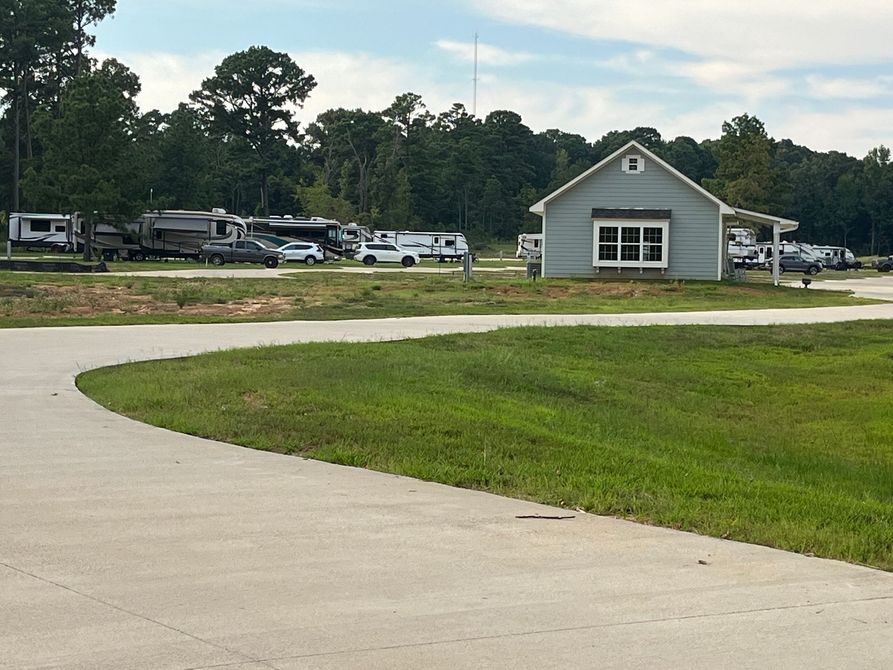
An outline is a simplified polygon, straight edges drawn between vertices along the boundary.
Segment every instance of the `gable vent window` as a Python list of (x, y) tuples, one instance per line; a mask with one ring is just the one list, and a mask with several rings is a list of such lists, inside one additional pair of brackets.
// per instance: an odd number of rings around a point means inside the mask
[(631, 174), (640, 174), (645, 172), (645, 162), (643, 156), (632, 154), (625, 156), (622, 160), (622, 169), (624, 173)]

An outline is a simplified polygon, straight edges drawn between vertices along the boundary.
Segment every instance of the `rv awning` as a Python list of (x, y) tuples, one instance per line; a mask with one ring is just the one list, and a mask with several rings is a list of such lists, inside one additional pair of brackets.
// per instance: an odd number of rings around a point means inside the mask
[(723, 213), (723, 220), (726, 224), (733, 225), (737, 224), (767, 226), (780, 225), (780, 234), (796, 231), (799, 227), (799, 222), (763, 213), (755, 212), (738, 208), (731, 208), (732, 213)]
[(210, 219), (179, 219), (175, 218), (169, 219), (163, 218), (159, 218), (154, 221), (153, 229), (158, 230), (162, 230), (186, 232), (200, 232), (207, 233), (211, 224)]

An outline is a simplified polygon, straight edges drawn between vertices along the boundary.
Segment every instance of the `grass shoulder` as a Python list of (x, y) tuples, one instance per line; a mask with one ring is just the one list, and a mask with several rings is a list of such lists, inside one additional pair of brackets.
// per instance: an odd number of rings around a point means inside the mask
[(302, 345), (217, 353), (181, 360), (141, 363), (89, 372), (78, 378), (80, 389), (111, 410), (173, 430), (257, 448), (379, 470), (670, 527), (893, 569), (893, 435), (889, 427), (889, 399), (893, 394), (893, 360), (888, 322), (766, 328), (662, 327), (627, 329), (593, 328), (528, 328), (391, 343)]
[(760, 284), (737, 284), (710, 282), (547, 280), (533, 281), (490, 273), (480, 273), (475, 281), (466, 283), (455, 273), (434, 274), (400, 273), (354, 274), (327, 272), (294, 274), (284, 278), (173, 278), (167, 277), (35, 274), (0, 272), (0, 327), (259, 321), (290, 320), (322, 320), (468, 314), (591, 313), (620, 313), (805, 307), (866, 304), (872, 301), (854, 299), (846, 292), (811, 291)]

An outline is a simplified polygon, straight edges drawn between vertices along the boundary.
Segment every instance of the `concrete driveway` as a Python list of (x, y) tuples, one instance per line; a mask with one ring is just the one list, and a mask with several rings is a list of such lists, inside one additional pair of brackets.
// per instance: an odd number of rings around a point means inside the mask
[(122, 361), (179, 356), (220, 348), (316, 340), (382, 340), (528, 324), (639, 325), (653, 323), (800, 323), (893, 317), (893, 304), (806, 310), (606, 316), (437, 317), (365, 321), (0, 330), (0, 408), (0, 668), (47, 668), (292, 670), (312, 668), (589, 668), (674, 667), (697, 668), (878, 668), (893, 659), (893, 575), (851, 565), (589, 515), (564, 520), (518, 519), (519, 515), (568, 514), (534, 504), (388, 475), (251, 450), (156, 429), (107, 412), (79, 394), (72, 381), (78, 371)]
[[(808, 290), (852, 291), (854, 296), (879, 300), (893, 301), (893, 276), (878, 273), (877, 276), (857, 278), (825, 280), (815, 279)], [(785, 282), (787, 286), (801, 287), (803, 283), (799, 280)]]

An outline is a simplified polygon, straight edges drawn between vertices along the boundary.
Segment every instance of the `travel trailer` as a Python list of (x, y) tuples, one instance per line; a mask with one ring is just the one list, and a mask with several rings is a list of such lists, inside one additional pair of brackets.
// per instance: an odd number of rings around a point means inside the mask
[(542, 256), (542, 249), (543, 235), (540, 233), (526, 233), (518, 236), (518, 241), (516, 253), (516, 258), (538, 258)]
[(8, 238), (13, 247), (21, 247), (31, 249), (50, 249), (56, 251), (74, 251), (71, 233), (71, 216), (62, 214), (40, 213), (10, 213), (9, 218)]
[[(117, 225), (98, 223), (94, 228), (91, 245), (105, 258), (118, 258), (139, 261), (149, 258), (199, 258), (203, 244), (229, 244), (246, 236), (246, 224), (240, 217), (227, 213), (222, 209), (214, 209), (210, 212), (175, 210), (148, 212), (135, 221)], [(74, 235), (78, 244), (83, 245), (85, 235), (82, 217), (75, 216)]]
[[(817, 253), (813, 249), (810, 245), (804, 243), (790, 242), (781, 242), (779, 246), (779, 254), (794, 254), (798, 255), (805, 260), (815, 260), (823, 264), (823, 258)], [(757, 263), (760, 265), (765, 265), (770, 263), (772, 259), (773, 245), (767, 242), (757, 244)]]
[(858, 269), (862, 267), (862, 263), (858, 261), (852, 251), (844, 247), (824, 246), (812, 246), (813, 250), (822, 258), (825, 267), (837, 270)]
[(460, 260), (469, 252), (469, 247), (465, 236), (461, 233), (438, 232), (402, 231), (375, 231), (374, 235), (377, 241), (391, 243), (409, 251), (417, 253), (420, 258), (432, 258), (442, 262)]

